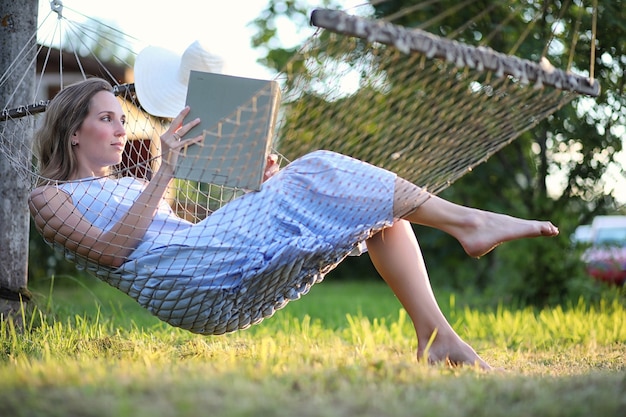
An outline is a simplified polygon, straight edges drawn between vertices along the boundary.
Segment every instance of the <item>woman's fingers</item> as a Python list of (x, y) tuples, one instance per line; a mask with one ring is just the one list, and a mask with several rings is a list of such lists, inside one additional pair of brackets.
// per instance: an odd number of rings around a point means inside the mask
[(264, 181), (270, 178), (278, 172), (280, 167), (279, 168), (278, 159), (278, 155), (274, 154), (270, 154), (269, 156), (268, 154), (266, 166), (264, 174)]
[(204, 139), (204, 134), (203, 136), (202, 134), (195, 137), (182, 139), (182, 140), (179, 139), (172, 147), (172, 149), (179, 149), (183, 147), (187, 146), (200, 142)]
[(172, 124), (172, 125), (177, 127), (181, 125), (184, 118), (189, 112), (191, 107), (187, 106), (181, 110), (177, 116), (173, 119)]
[(172, 135), (175, 139), (179, 141), (194, 127), (200, 123), (200, 120), (201, 119), (197, 118), (193, 120), (177, 129)]
[(183, 124), (184, 119), (189, 113), (191, 107), (187, 106), (180, 111), (180, 112), (173, 120), (168, 130), (161, 136), (162, 154), (165, 158), (164, 162), (168, 164), (175, 165), (177, 161), (180, 149), (186, 146), (202, 141), (204, 136), (202, 134), (191, 138), (183, 138), (189, 131), (200, 123), (200, 118), (195, 119)]
[(171, 132), (172, 137), (176, 140), (179, 141), (194, 127), (200, 123), (200, 119), (197, 118), (185, 124), (183, 124), (184, 119), (188, 114), (190, 110), (190, 106), (187, 106), (181, 110), (181, 111), (173, 120), (168, 131)]

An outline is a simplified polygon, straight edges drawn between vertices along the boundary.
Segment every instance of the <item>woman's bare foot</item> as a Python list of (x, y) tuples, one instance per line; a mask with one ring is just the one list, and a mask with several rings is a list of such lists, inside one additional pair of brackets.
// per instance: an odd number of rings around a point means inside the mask
[(427, 359), (429, 364), (435, 364), (442, 363), (454, 367), (466, 365), (471, 366), (477, 366), (484, 370), (492, 370), (492, 367), (488, 364), (476, 353), (474, 349), (465, 342), (458, 338), (448, 341), (443, 337), (438, 336), (429, 347), (422, 348), (422, 344), (418, 346), (417, 357), (418, 361)]
[(418, 208), (410, 212), (403, 218), (413, 223), (433, 227), (443, 231), (453, 236), (461, 243), (467, 254), (473, 257), (479, 257), (489, 252), (501, 243), (517, 239), (544, 236), (556, 236), (560, 232), (553, 224), (547, 221), (527, 220), (458, 205), (438, 197), (429, 195), (428, 199), (420, 204)]
[(546, 236), (556, 236), (559, 232), (558, 228), (548, 221), (525, 220), (501, 214), (477, 210), (473, 210), (472, 214), (468, 216), (464, 225), (458, 228), (453, 234), (461, 244), (467, 254), (473, 257), (479, 257), (489, 252), (502, 243), (516, 239)]

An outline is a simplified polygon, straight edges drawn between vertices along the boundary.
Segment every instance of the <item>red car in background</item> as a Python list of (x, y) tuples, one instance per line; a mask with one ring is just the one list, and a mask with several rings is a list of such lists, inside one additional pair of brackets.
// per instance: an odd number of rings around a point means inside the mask
[(626, 281), (626, 216), (598, 216), (593, 220), (590, 230), (589, 240), (590, 244), (589, 248), (584, 251), (582, 259), (585, 264), (587, 272), (594, 278), (601, 281), (623, 286)]

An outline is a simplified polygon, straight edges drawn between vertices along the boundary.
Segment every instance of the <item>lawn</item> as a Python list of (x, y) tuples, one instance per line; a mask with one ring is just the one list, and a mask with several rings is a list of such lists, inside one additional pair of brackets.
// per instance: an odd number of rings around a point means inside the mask
[(623, 290), (608, 291), (604, 300), (590, 305), (583, 301), (571, 306), (545, 309), (485, 309), (464, 307), (453, 295), (438, 293), (443, 309), (455, 328), (492, 364), (504, 369), (500, 372), (486, 373), (470, 367), (454, 369), (418, 363), (415, 358), (415, 343), (410, 322), (390, 291), (383, 283), (325, 282), (313, 288), (311, 294), (279, 311), (274, 317), (250, 329), (223, 336), (199, 336), (164, 325), (114, 289), (97, 282), (71, 286), (59, 279), (37, 288), (37, 307), (29, 322), (28, 331), (20, 335), (5, 325), (1, 336), (0, 389), (0, 416), (229, 416), (548, 416), (626, 416), (626, 317)]

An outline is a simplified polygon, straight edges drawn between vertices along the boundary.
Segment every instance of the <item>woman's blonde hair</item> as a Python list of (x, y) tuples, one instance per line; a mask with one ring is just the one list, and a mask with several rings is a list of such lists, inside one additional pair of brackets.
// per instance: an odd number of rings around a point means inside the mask
[(59, 92), (50, 102), (45, 113), (45, 118), (42, 126), (35, 135), (36, 150), (39, 164), (40, 183), (45, 183), (52, 179), (62, 181), (70, 179), (77, 169), (77, 161), (71, 143), (73, 134), (80, 128), (90, 109), (91, 100), (95, 94), (101, 91), (113, 91), (111, 84), (107, 81), (100, 78), (90, 78), (83, 81), (70, 85)]

